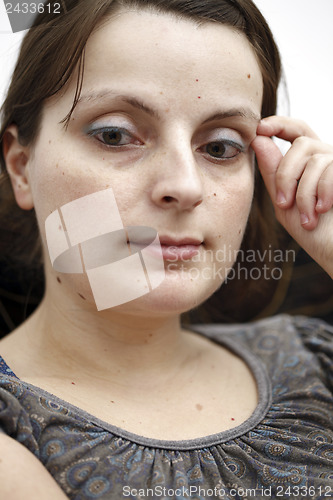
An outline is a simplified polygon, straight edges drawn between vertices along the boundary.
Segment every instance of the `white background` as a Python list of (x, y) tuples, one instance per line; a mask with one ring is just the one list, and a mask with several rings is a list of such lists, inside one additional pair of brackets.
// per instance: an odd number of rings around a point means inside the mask
[[(333, 97), (333, 30), (332, 26), (333, 16), (333, 0), (254, 0), (270, 24), (281, 52), (288, 88), (290, 103), (290, 115), (306, 120), (321, 138), (325, 141), (333, 144)], [(0, 103), (2, 101), (15, 60), (22, 33), (14, 34), (8, 33), (10, 26), (4, 10), (4, 2), (0, 0)], [(282, 96), (278, 114), (289, 114), (286, 104), (286, 99)]]

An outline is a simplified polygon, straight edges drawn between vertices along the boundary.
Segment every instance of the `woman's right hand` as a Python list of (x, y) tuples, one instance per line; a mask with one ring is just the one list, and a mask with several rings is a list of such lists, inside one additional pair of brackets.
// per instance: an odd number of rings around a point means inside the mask
[[(333, 278), (333, 146), (323, 143), (306, 123), (287, 117), (272, 116), (261, 120), (257, 130), (257, 136), (251, 145), (257, 157), (258, 165), (273, 203), (277, 219), (306, 252)], [(283, 156), (276, 144), (271, 140), (272, 135), (291, 142), (290, 150)]]

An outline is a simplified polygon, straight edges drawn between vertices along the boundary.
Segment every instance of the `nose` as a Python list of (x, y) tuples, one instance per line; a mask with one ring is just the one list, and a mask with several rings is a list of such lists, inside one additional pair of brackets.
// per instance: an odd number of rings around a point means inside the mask
[(202, 175), (196, 162), (191, 148), (189, 147), (187, 152), (170, 151), (162, 156), (163, 162), (158, 162), (156, 181), (153, 187), (152, 194), (152, 199), (155, 204), (162, 208), (172, 208), (181, 211), (188, 211), (193, 209), (202, 203), (203, 199), (203, 188)]

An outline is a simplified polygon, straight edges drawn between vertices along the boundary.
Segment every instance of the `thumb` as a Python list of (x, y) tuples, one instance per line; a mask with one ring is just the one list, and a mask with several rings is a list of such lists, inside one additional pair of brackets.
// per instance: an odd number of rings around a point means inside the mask
[(267, 189), (272, 199), (273, 203), (275, 203), (276, 195), (276, 175), (278, 168), (283, 156), (277, 145), (273, 141), (272, 139), (266, 136), (262, 136), (258, 135), (251, 144), (257, 158), (258, 166), (264, 180)]

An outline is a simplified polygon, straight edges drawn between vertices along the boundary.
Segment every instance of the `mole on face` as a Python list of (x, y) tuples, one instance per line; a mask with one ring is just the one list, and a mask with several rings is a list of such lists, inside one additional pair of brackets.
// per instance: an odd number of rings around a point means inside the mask
[(61, 280), (58, 276), (57, 279), (58, 283), (62, 284), (61, 283)]

